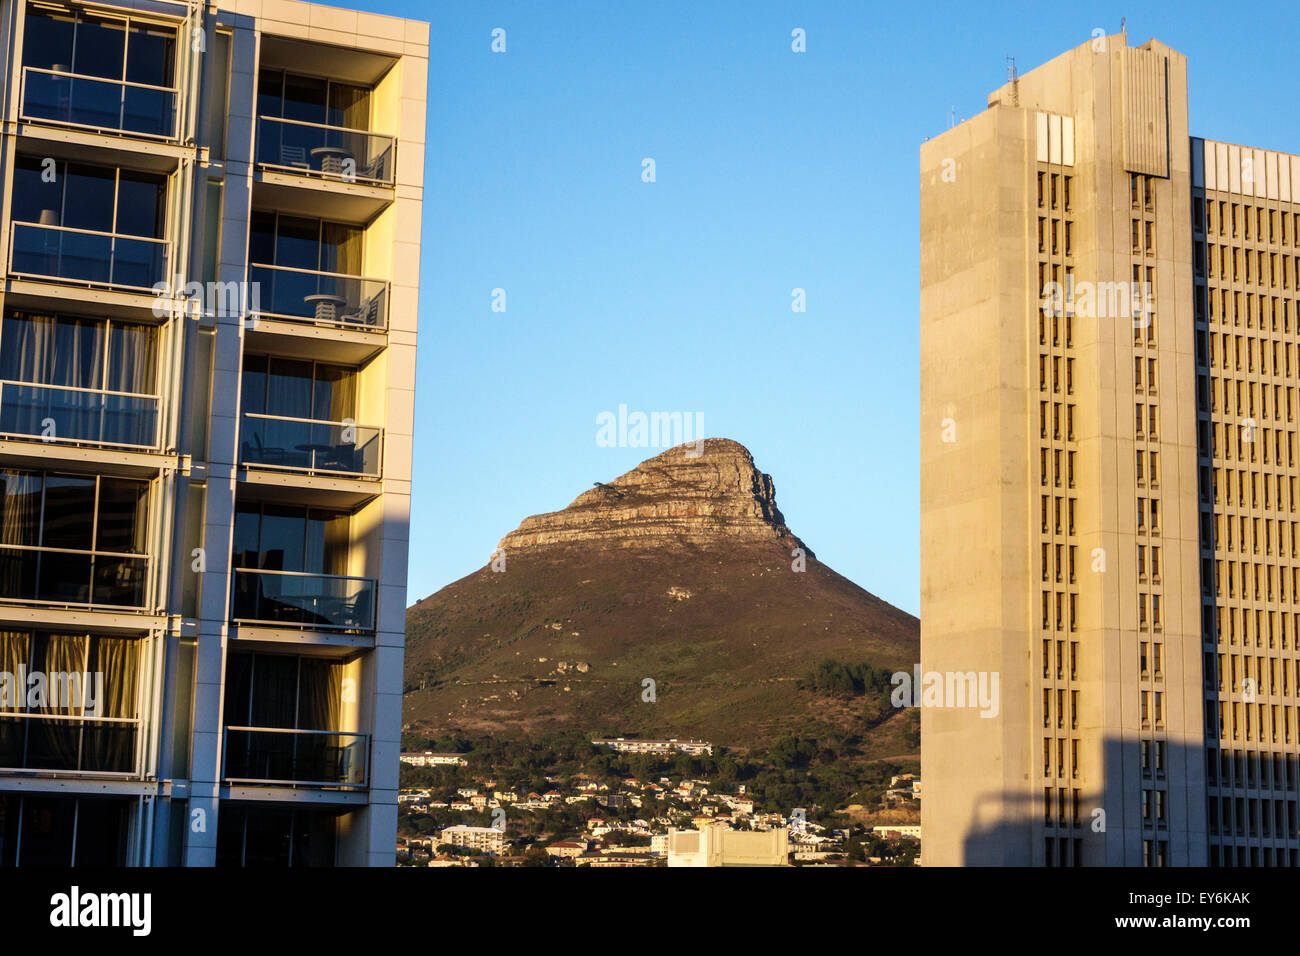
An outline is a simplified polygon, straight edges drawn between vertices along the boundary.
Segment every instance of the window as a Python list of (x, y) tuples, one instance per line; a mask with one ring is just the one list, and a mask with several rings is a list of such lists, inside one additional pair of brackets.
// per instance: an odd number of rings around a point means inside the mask
[(94, 13), (74, 8), (66, 13), (29, 3), (24, 24), (23, 55), (25, 90), (22, 113), (29, 117), (104, 129), (156, 136), (172, 136), (175, 132), (175, 95), (176, 35), (175, 28), (130, 17)]
[(145, 480), (0, 470), (0, 599), (66, 604), (144, 607), (148, 564), (146, 542), (149, 484)]
[(14, 769), (110, 773), (129, 773), (135, 771), (138, 706), (138, 680), (141, 640), (88, 634), (5, 631), (0, 632), (0, 668), (6, 673), (42, 674), (45, 678), (45, 700), (36, 707), (3, 708), (5, 713), (22, 714), (22, 719), (0, 716), (0, 766)]

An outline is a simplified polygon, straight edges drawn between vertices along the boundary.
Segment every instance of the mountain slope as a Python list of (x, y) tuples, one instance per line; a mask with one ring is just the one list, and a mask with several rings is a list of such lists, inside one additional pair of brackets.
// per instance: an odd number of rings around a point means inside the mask
[(822, 565), (784, 523), (770, 477), (759, 473), (743, 445), (711, 438), (701, 446), (678, 446), (583, 494), (563, 511), (528, 518), (501, 542), (496, 563), (441, 589), (408, 610), (405, 719), (415, 731), (436, 735), (454, 730), (470, 735), (578, 730), (600, 735), (696, 737), (739, 748), (765, 745), (783, 733), (863, 733), (870, 727), (871, 749), (882, 756), (915, 752), (915, 716), (880, 707), (878, 699), (832, 697), (799, 687), (818, 662), (827, 658), (893, 670), (910, 669), (918, 654), (918, 621)]

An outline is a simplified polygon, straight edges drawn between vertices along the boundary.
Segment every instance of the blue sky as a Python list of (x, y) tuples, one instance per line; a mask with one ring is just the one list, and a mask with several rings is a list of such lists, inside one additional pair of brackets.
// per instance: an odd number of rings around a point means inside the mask
[[(700, 413), (706, 434), (740, 440), (772, 477), (788, 523), (828, 565), (902, 609), (918, 611), (918, 148), (925, 138), (982, 109), (988, 92), (1005, 82), (1008, 54), (1024, 72), (1127, 18), (1130, 44), (1155, 36), (1189, 57), (1192, 134), (1300, 153), (1296, 60), (1300, 23), (1295, 4), (1099, 4), (1086, 16), (1048, 4), (678, 3), (357, 2), (363, 9), (432, 22), (409, 599), (413, 602), (485, 564), (497, 541), (527, 515), (560, 509), (593, 483), (621, 475), (658, 449), (597, 447), (596, 416), (617, 409)], [(506, 54), (491, 52), (491, 32), (506, 30)], [(790, 51), (794, 28), (806, 31), (806, 53)], [(806, 313), (790, 309), (795, 287), (806, 289)], [(642, 182), (642, 159), (655, 159), (656, 182)], [(506, 312), (492, 312), (492, 289), (506, 292)]]

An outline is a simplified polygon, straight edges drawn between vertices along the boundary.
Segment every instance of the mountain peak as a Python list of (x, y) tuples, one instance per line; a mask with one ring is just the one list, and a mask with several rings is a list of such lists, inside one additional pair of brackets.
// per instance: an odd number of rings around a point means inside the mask
[(679, 445), (641, 463), (635, 468), (609, 482), (597, 482), (563, 510), (527, 518), (498, 545), (507, 554), (568, 546), (600, 548), (714, 548), (737, 543), (778, 543), (787, 550), (800, 546), (811, 557), (803, 543), (790, 532), (776, 503), (772, 478), (756, 469), (751, 453), (742, 444), (726, 438), (710, 438)]

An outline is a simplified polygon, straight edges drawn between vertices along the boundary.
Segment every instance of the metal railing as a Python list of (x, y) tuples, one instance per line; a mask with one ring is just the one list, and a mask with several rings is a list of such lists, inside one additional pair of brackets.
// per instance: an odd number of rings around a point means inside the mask
[(59, 280), (95, 286), (153, 293), (155, 284), (165, 280), (170, 256), (170, 244), (168, 240), (25, 222), (12, 222), (9, 267), (11, 276)]
[(263, 167), (284, 170), (325, 179), (388, 186), (394, 185), (396, 137), (388, 135), (344, 127), (269, 116), (258, 116), (256, 162)]
[(368, 780), (369, 735), (364, 733), (255, 727), (225, 726), (224, 731), (222, 780), (231, 783), (252, 783), (332, 787), (366, 787)]
[(351, 328), (382, 331), (387, 328), (388, 281), (345, 274), (253, 263), (248, 269), (253, 298), (252, 311), (257, 315)]
[(39, 439), (44, 442), (88, 444), (135, 449), (151, 449), (157, 446), (159, 400), (157, 396), (117, 391), (0, 380), (0, 435)]
[(151, 560), (149, 555), (11, 544), (0, 544), (0, 602), (24, 603), (95, 608), (142, 609), (146, 606), (147, 584)]
[(99, 717), (38, 713), (0, 712), (0, 771), (38, 771), (124, 775), (135, 775), (137, 771), (137, 737), (140, 725), (139, 718)]
[(233, 578), (232, 601), (232, 623), (273, 626), (284, 625), (313, 629), (373, 632), (375, 627), (375, 600), (377, 589), (375, 580), (368, 578), (287, 571), (235, 568)]
[(158, 139), (175, 138), (177, 89), (117, 79), (111, 79), (25, 65), (22, 72), (21, 118), (25, 120), (58, 123), (98, 131), (135, 135)]
[(340, 422), (251, 413), (243, 413), (240, 464), (318, 474), (332, 474), (378, 478), (381, 474), (383, 428), (360, 426), (348, 421)]

